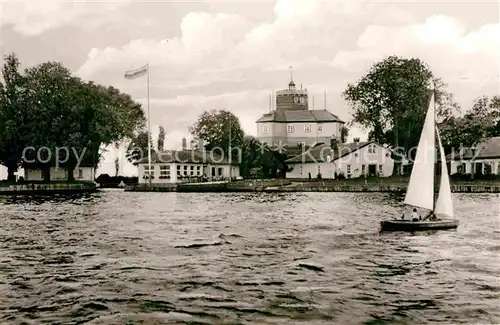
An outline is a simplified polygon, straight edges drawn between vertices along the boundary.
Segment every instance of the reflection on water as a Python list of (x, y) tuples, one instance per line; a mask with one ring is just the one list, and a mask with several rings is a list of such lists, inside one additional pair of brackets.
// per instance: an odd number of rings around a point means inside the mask
[(379, 234), (379, 220), (399, 214), (400, 197), (373, 193), (283, 193), (261, 194), (129, 193), (117, 191), (105, 191), (95, 194), (38, 198), (14, 197), (0, 199), (0, 324), (234, 324), (451, 324), (492, 324), (500, 322), (500, 285), (498, 281), (500, 245), (499, 198), (493, 195), (454, 195), (460, 225), (457, 231)]

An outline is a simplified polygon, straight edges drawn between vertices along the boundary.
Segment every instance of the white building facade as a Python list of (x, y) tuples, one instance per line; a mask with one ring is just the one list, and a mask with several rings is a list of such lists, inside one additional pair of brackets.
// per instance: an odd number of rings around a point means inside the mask
[(334, 179), (342, 175), (348, 178), (355, 178), (363, 176), (389, 177), (393, 175), (394, 161), (392, 158), (390, 149), (384, 147), (374, 142), (355, 142), (347, 144), (339, 144), (335, 146), (325, 144), (321, 144), (312, 148), (300, 155), (286, 161), (289, 166), (293, 167), (292, 171), (288, 172), (286, 177), (292, 179), (300, 179), (317, 178), (320, 174), (322, 179)]
[[(95, 181), (95, 169), (92, 167), (79, 167), (74, 169), (73, 176), (75, 181)], [(61, 167), (57, 168), (52, 166), (50, 169), (50, 181), (59, 181), (68, 180), (68, 169)], [(24, 181), (43, 181), (43, 171), (40, 169), (34, 169), (24, 168)]]
[(237, 178), (241, 175), (239, 167), (236, 163), (231, 164), (225, 159), (213, 153), (194, 150), (184, 150), (176, 151), (172, 150), (152, 155), (151, 170), (149, 168), (149, 164), (147, 158), (142, 160), (138, 163), (138, 183), (149, 183), (149, 177), (152, 177), (151, 183), (158, 184), (177, 183), (207, 180), (213, 181), (226, 180), (230, 178)]
[(500, 175), (500, 137), (493, 137), (483, 141), (473, 149), (469, 148), (465, 149), (460, 152), (448, 155), (447, 158), (450, 174), (468, 174), (491, 175)]

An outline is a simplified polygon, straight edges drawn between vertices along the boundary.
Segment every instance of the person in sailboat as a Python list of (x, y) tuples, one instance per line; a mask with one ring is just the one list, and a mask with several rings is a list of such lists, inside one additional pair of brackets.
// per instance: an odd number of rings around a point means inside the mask
[(415, 221), (413, 222), (421, 220), (421, 218), (417, 212), (417, 210), (418, 209), (414, 208), (412, 214), (412, 221)]

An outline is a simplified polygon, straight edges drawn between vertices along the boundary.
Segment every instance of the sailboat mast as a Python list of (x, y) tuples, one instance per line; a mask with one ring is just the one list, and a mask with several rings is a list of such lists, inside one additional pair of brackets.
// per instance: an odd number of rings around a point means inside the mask
[[(435, 94), (435, 88), (432, 79), (430, 80), (431, 92), (431, 98), (433, 107), (434, 137), (433, 149), (435, 152), (436, 148), (436, 142), (435, 140), (437, 135), (436, 134), (436, 118), (435, 120), (436, 115)], [(436, 208), (435, 186), (436, 176), (436, 162), (436, 158), (432, 165), (433, 167), (433, 182), (432, 192), (434, 193), (433, 198), (433, 208), (432, 210), (433, 214)], [(433, 156), (437, 158), (437, 155)], [(440, 158), (443, 159), (443, 157)]]

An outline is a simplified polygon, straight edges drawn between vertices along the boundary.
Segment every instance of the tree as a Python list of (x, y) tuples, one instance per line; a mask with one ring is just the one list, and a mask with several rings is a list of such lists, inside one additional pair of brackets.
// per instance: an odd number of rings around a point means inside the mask
[(254, 137), (250, 136), (246, 136), (243, 138), (242, 149), (242, 160), (240, 163), (240, 173), (242, 177), (249, 177), (252, 169), (260, 166), (261, 157), (263, 153), (261, 143)]
[[(135, 166), (137, 165), (139, 161), (143, 159), (148, 158), (148, 133), (142, 130), (129, 144), (127, 149), (126, 156), (127, 160)], [(152, 142), (152, 139), (150, 139), (151, 145), (151, 155), (155, 154), (156, 151)]]
[[(112, 87), (106, 87), (89, 82), (83, 82), (78, 78), (72, 77), (70, 71), (57, 62), (45, 62), (25, 71), (31, 92), (28, 100), (33, 111), (39, 119), (32, 119), (32, 123), (37, 126), (37, 132), (32, 133), (31, 142), (36, 148), (47, 147), (54, 153), (56, 147), (65, 147), (85, 153), (84, 158), (85, 165), (96, 166), (100, 158), (99, 148), (121, 140), (129, 136), (138, 128), (144, 124), (144, 116), (139, 105), (131, 100), (129, 96), (120, 93)], [(73, 171), (77, 163), (75, 154), (70, 154), (63, 167), (67, 168), (69, 181), (73, 180)], [(54, 161), (50, 160), (46, 163), (37, 162), (38, 167), (42, 167), (45, 181), (50, 179), (50, 167), (54, 165)]]
[[(120, 160), (118, 156), (115, 159), (115, 177), (117, 177), (119, 173), (120, 165)], [(118, 142), (115, 142), (114, 146), (116, 150), (120, 150), (119, 149), (120, 146)]]
[(261, 157), (261, 167), (263, 171), (264, 176), (268, 178), (286, 178), (286, 173), (291, 171), (293, 169), (284, 162), (289, 158), (285, 153), (278, 150), (274, 150), (267, 148)]
[(445, 148), (448, 154), (453, 149), (473, 147), (477, 146), (480, 142), (492, 137), (500, 135), (500, 96), (495, 96), (491, 98), (483, 96), (475, 99), (471, 108), (462, 116), (457, 117), (453, 116), (447, 118), (441, 122), (439, 126), (441, 135)]
[[(22, 163), (24, 168), (41, 168), (44, 180), (50, 180), (50, 167), (54, 165), (54, 156), (57, 147), (72, 147), (75, 133), (75, 125), (72, 118), (74, 114), (74, 105), (69, 104), (74, 84), (70, 71), (57, 62), (46, 62), (25, 70), (24, 74), (27, 90), (24, 99), (30, 109), (24, 112), (25, 123), (32, 131), (24, 136), (27, 146), (33, 146), (39, 155), (32, 153), (33, 163), (29, 162), (25, 159)], [(69, 177), (73, 177), (72, 173), (68, 173)], [(43, 151), (42, 148), (49, 148)]]
[[(84, 153), (83, 164), (96, 167), (99, 160), (99, 148), (124, 139), (131, 136), (146, 123), (140, 104), (134, 102), (129, 95), (123, 94), (111, 87), (106, 87), (89, 82), (84, 82), (71, 75), (71, 71), (58, 62), (46, 62), (25, 70), (22, 76), (18, 71), (19, 63), (14, 54), (7, 57), (3, 75), (7, 86), (0, 86), (0, 117), (2, 124), (9, 126), (0, 131), (0, 156), (12, 161), (9, 170), (15, 170), (21, 165), (26, 168), (42, 168), (45, 181), (50, 179), (50, 168), (55, 162), (54, 156), (57, 148), (66, 147), (69, 153), (67, 161), (60, 166), (68, 168), (68, 180), (73, 180), (73, 173), (77, 160), (71, 149), (77, 150), (79, 154)], [(51, 151), (40, 151), (43, 155), (29, 164), (25, 158), (38, 158), (30, 151), (31, 156), (21, 157), (26, 146), (33, 146), (36, 150), (46, 146)], [(15, 142), (10, 141), (16, 133)]]
[(117, 177), (119, 173), (120, 163), (119, 159), (120, 158), (116, 157), (114, 162), (115, 166), (115, 177)]
[(189, 128), (189, 132), (193, 135), (195, 141), (203, 141), (205, 145), (205, 149), (209, 151), (216, 148), (220, 148), (224, 152), (225, 157), (229, 157), (229, 147), (233, 148), (232, 151), (232, 157), (234, 160), (236, 152), (235, 148), (241, 148), (243, 143), (244, 133), (242, 129), (238, 118), (231, 112), (224, 110), (213, 110), (211, 111), (206, 111), (200, 116), (195, 124)]
[(0, 125), (2, 125), (0, 133), (0, 163), (8, 168), (8, 181), (15, 181), (15, 173), (21, 165), (22, 154), (26, 144), (25, 135), (34, 131), (26, 126), (27, 119), (26, 118), (28, 107), (25, 99), (25, 95), (28, 89), (26, 86), (26, 80), (19, 71), (20, 62), (15, 54), (11, 54), (5, 57), (5, 62), (2, 71), (4, 82), (0, 82)]
[(434, 76), (426, 64), (418, 59), (408, 59), (391, 56), (379, 62), (375, 63), (364, 77), (354, 85), (350, 83), (342, 95), (354, 109), (353, 118), (350, 124), (358, 124), (369, 130), (369, 139), (392, 146), (398, 154), (394, 157), (397, 162), (394, 167), (397, 174), (400, 170), (401, 156), (398, 152), (407, 152), (418, 144), (420, 132), (423, 124), (431, 93), (429, 89), (429, 80), (433, 81), (435, 88), (437, 115), (438, 119), (444, 119), (448, 117), (455, 111), (459, 109), (457, 104), (453, 101), (453, 96), (445, 91), (443, 82)]
[(159, 133), (158, 137), (157, 146), (158, 152), (162, 152), (164, 150), (165, 132), (164, 128), (163, 126), (159, 126)]
[(346, 144), (347, 140), (349, 133), (349, 129), (345, 126), (341, 126), (340, 130), (341, 138), (341, 142)]

